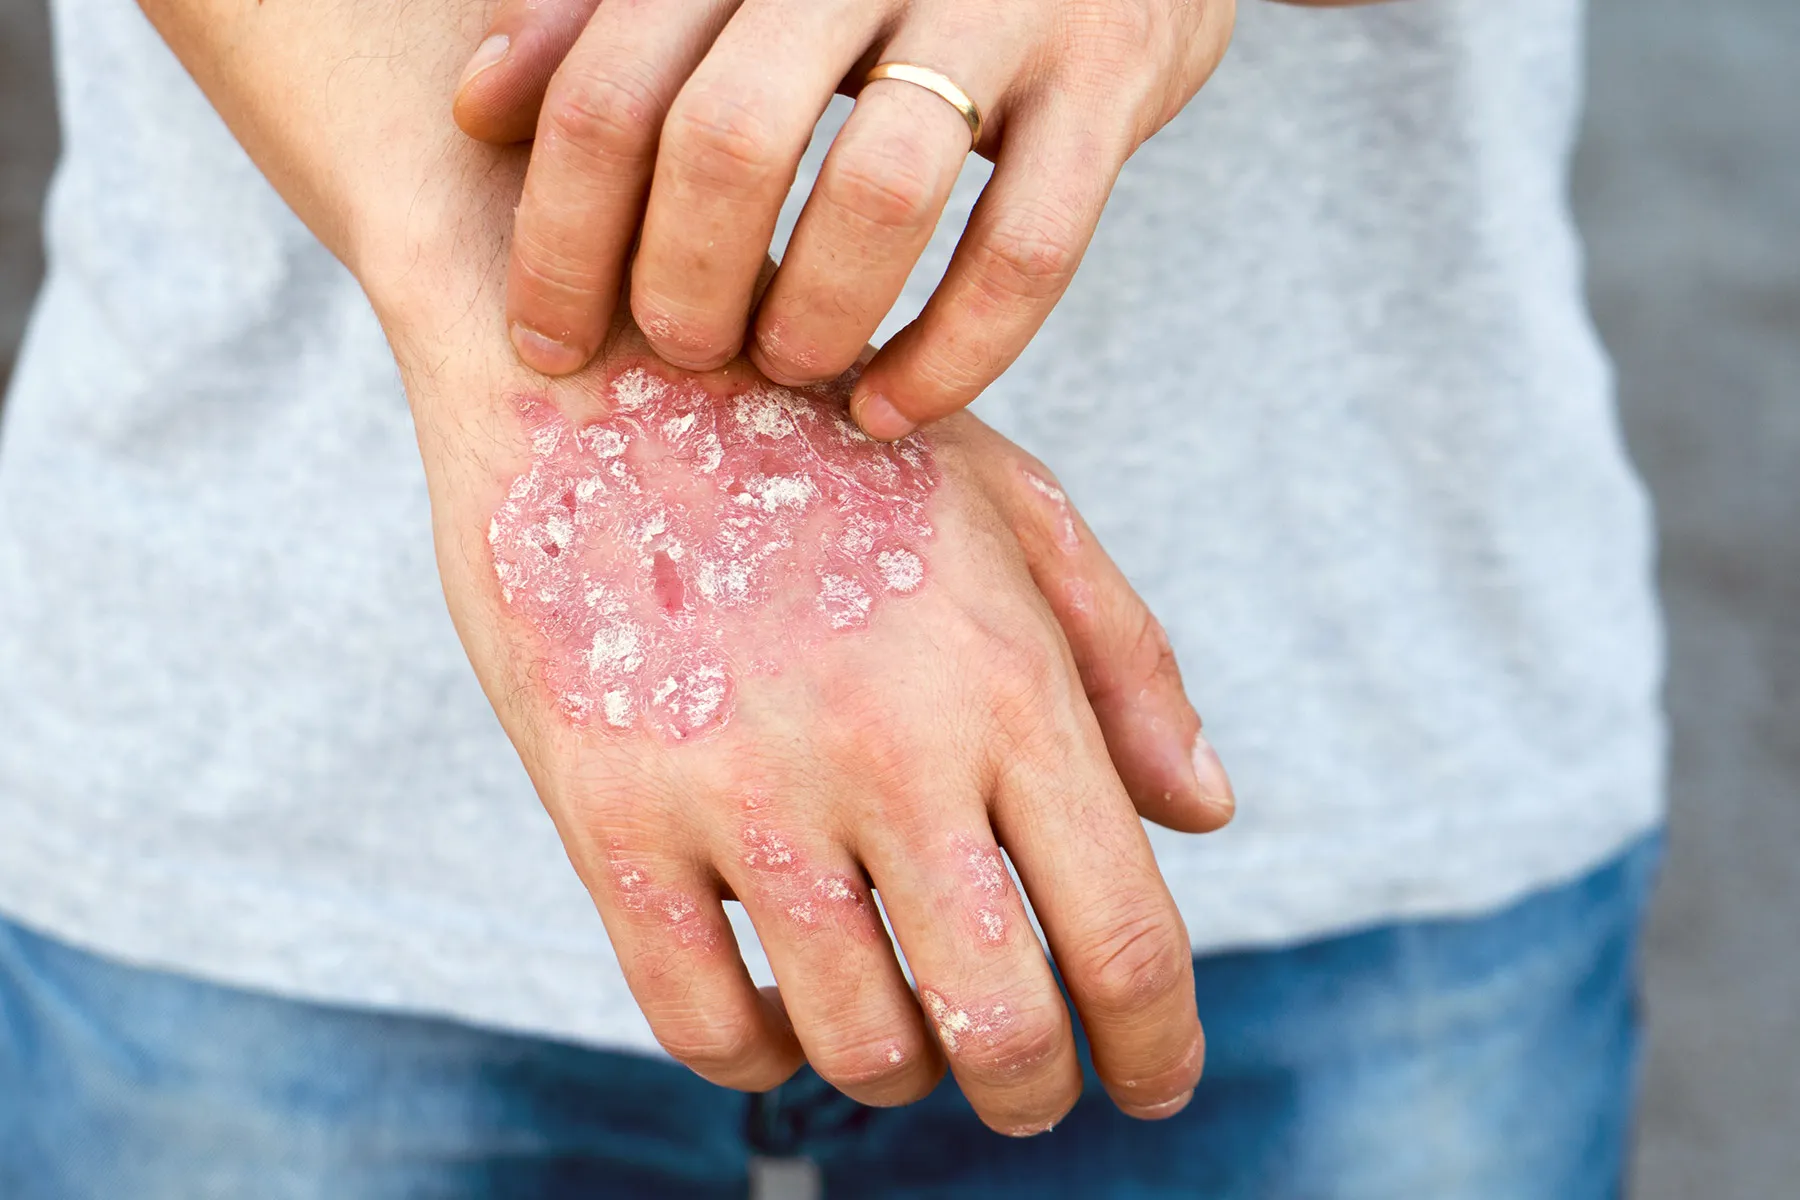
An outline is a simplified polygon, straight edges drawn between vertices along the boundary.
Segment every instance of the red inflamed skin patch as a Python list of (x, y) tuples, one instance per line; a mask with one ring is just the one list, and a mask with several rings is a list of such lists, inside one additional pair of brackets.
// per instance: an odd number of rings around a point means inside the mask
[(672, 742), (704, 734), (728, 722), (744, 674), (778, 672), (814, 639), (866, 628), (885, 599), (910, 596), (925, 586), (929, 499), (940, 478), (922, 437), (885, 445), (866, 438), (847, 417), (840, 389), (787, 390), (760, 380), (674, 381), (639, 365), (619, 372), (610, 383), (611, 416), (577, 428), (543, 398), (525, 397), (516, 402), (531, 445), (531, 467), (514, 479), (488, 530), (495, 571), (506, 605), (526, 620), (545, 643), (544, 676), (562, 713), (577, 726), (619, 731), (648, 730)]

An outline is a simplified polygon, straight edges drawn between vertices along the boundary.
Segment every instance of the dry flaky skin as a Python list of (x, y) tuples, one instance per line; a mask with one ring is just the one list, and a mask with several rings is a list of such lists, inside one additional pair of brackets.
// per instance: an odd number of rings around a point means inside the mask
[(797, 391), (756, 380), (736, 380), (723, 391), (637, 365), (614, 374), (607, 388), (610, 416), (577, 426), (544, 400), (526, 396), (516, 404), (532, 445), (531, 466), (513, 480), (487, 534), (505, 604), (527, 620), (545, 643), (545, 678), (562, 713), (579, 726), (646, 728), (677, 741), (721, 726), (730, 717), (736, 680), (745, 671), (778, 671), (770, 651), (785, 644), (782, 654), (824, 632), (863, 628), (883, 597), (912, 595), (925, 583), (925, 545), (934, 533), (925, 506), (941, 478), (924, 438), (882, 445), (865, 437), (845, 415), (840, 388)]
[[(1149, 737), (1186, 711), (1150, 621), (1046, 469), (967, 416), (891, 446), (870, 442), (844, 418), (845, 379), (823, 389), (782, 389), (744, 364), (693, 374), (657, 362), (627, 329), (618, 348), (579, 380), (538, 382), (498, 392), (489, 430), (507, 452), (475, 490), (460, 544), (480, 620), (474, 658), (498, 669), (494, 695), (605, 918), (632, 988), (666, 1049), (719, 1083), (767, 1088), (804, 1053), (827, 1080), (867, 1103), (896, 1103), (924, 1093), (947, 1061), (987, 1122), (1010, 1133), (1042, 1129), (1081, 1087), (1068, 1018), (1025, 909), (1028, 891), (1088, 1022), (1103, 1079), (1157, 1104), (1191, 1085), (1190, 1044), (1198, 1040), (1183, 932), (1100, 736)], [(739, 958), (721, 896), (743, 903), (782, 986), (782, 1009), (759, 998)], [(1178, 727), (1134, 761), (1163, 793), (1184, 786), (1191, 743)], [(1098, 730), (1090, 697), (1114, 698), (1112, 730)], [(874, 889), (920, 989), (907, 987)]]
[[(832, 531), (855, 532), (842, 506), (821, 499), (791, 526), (793, 545), (764, 561), (767, 602), (701, 609), (699, 574), (685, 574), (670, 545), (638, 546), (616, 508), (567, 506), (551, 475), (576, 484), (600, 474), (602, 426), (620, 419), (613, 383), (636, 366), (721, 402), (769, 382), (742, 361), (696, 375), (655, 366), (649, 344), (624, 320), (584, 372), (552, 381), (523, 370), (507, 345), (501, 269), (530, 150), (470, 145), (447, 129), (442, 108), (484, 16), (471, 7), (374, 0), (348, 7), (147, 0), (144, 6), (284, 198), (353, 272), (382, 320), (416, 421), (446, 599), (475, 671), (599, 908), (645, 1017), (671, 1055), (720, 1083), (762, 1091), (809, 1059), (832, 1084), (869, 1103), (902, 1103), (929, 1091), (946, 1051), (976, 1112), (1001, 1130), (1036, 1130), (1065, 1111), (1082, 1087), (1066, 1009), (1021, 905), (993, 869), (1004, 845), (1050, 941), (1092, 1044), (1095, 1070), (1127, 1110), (1164, 1116), (1197, 1076), (1201, 1046), (1184, 931), (1137, 820), (1138, 810), (1183, 828), (1214, 828), (1226, 815), (1194, 772), (1194, 716), (1154, 622), (1075, 515), (1020, 472), (1058, 488), (1050, 473), (970, 416), (933, 426), (928, 581), (924, 535), (850, 553), (858, 572), (825, 571)], [(674, 434), (648, 425), (620, 457), (645, 491), (693, 513), (791, 515), (782, 496), (742, 480), (749, 501), (663, 453)], [(758, 992), (739, 958), (720, 898), (741, 899), (783, 984), (784, 1011)], [(574, 564), (618, 582), (637, 645), (587, 612)], [(711, 728), (721, 710), (698, 660), (681, 676), (670, 665), (687, 649), (734, 673), (736, 715), (727, 728), (671, 746), (671, 735)], [(874, 884), (926, 1000), (911, 993), (873, 909)], [(537, 471), (538, 510), (506, 515), (514, 480)], [(605, 693), (622, 689), (637, 730), (609, 732)], [(296, 112), (293, 96), (330, 94), (334, 102)], [(503, 598), (495, 551), (516, 577)], [(549, 426), (543, 464), (530, 435)]]

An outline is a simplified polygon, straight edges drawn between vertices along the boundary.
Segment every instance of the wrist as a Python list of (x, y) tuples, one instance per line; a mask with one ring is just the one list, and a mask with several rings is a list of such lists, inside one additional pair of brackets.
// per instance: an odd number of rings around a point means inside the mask
[(406, 368), (405, 353), (442, 354), (448, 347), (438, 344), (453, 340), (458, 353), (492, 344), (507, 351), (503, 320), (506, 255), (512, 213), (520, 192), (528, 151), (521, 147), (494, 149), (466, 139), (451, 128), (441, 145), (417, 155), (422, 161), (409, 171), (400, 163), (366, 177), (382, 181), (362, 194), (351, 213), (343, 258), (362, 286)]

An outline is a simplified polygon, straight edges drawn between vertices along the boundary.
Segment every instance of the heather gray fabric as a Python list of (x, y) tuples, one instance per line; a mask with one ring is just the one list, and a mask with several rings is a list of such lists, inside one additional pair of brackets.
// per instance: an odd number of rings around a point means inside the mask
[[(1379, 8), (1319, 12), (1245, 2), (1233, 53), (1202, 99), (1131, 162), (1074, 289), (1028, 354), (982, 404), (984, 414), (1053, 465), (1111, 550), (1165, 620), (1243, 800), (1237, 823), (1208, 840), (1156, 835), (1160, 858), (1199, 948), (1278, 943), (1394, 918), (1479, 911), (1593, 865), (1659, 819), (1662, 749), (1649, 516), (1616, 431), (1608, 372), (1583, 311), (1563, 174), (1578, 92), (1580, 10), (1575, 0), (1413, 0)], [(31, 328), (0, 437), (0, 909), (45, 931), (124, 958), (296, 996), (389, 1006), (619, 1045), (651, 1044), (599, 926), (458, 648), (435, 582), (421, 472), (392, 363), (357, 287), (280, 204), (127, 0), (57, 0), (66, 156), (49, 205), (50, 277)], [(900, 312), (916, 311), (980, 182), (974, 168)]]

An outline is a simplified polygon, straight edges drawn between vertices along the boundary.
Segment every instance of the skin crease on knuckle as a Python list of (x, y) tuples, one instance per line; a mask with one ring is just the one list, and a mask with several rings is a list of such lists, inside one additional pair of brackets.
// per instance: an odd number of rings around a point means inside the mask
[(991, 227), (984, 231), (974, 247), (973, 276), (979, 288), (996, 307), (1009, 307), (1020, 300), (1040, 302), (1060, 296), (1074, 275), (1085, 239), (1079, 217), (1048, 202), (1021, 207), (996, 219)]
[(934, 216), (933, 204), (939, 185), (929, 172), (936, 156), (915, 130), (890, 130), (879, 140), (859, 145), (841, 163), (828, 167), (820, 182), (821, 199), (873, 232), (910, 232), (929, 224)]
[(757, 1066), (764, 1047), (763, 1031), (747, 1017), (721, 1019), (717, 1011), (691, 1011), (679, 1018), (671, 1017), (653, 1023), (653, 1031), (662, 1047), (674, 1058), (705, 1078), (748, 1090), (762, 1090), (781, 1081), (779, 1073)]
[(776, 143), (767, 124), (750, 103), (716, 87), (699, 91), (683, 91), (668, 116), (663, 136), (663, 152), (680, 175), (698, 185), (728, 197), (754, 197), (764, 189), (783, 161), (783, 148)]
[(1098, 930), (1070, 952), (1066, 966), (1069, 983), (1085, 1010), (1106, 1021), (1122, 1021), (1152, 1009), (1185, 982), (1191, 961), (1183, 928), (1172, 910), (1147, 906), (1134, 894), (1097, 900), (1094, 907), (1119, 910)]
[[(1017, 1086), (1029, 1073), (1060, 1053), (1069, 1042), (1071, 1032), (1067, 1015), (1059, 1003), (1025, 1006), (1005, 997), (988, 996), (974, 1000), (932, 987), (921, 987), (919, 996), (946, 1055), (964, 1079), (978, 1088), (1010, 1089)], [(1072, 1105), (1080, 1089), (1077, 1075), (1062, 1094), (1036, 1097), (1035, 1105), (1063, 1110)]]
[(549, 137), (562, 146), (572, 147), (606, 170), (637, 162), (648, 156), (658, 124), (659, 98), (651, 86), (632, 77), (629, 73), (615, 71), (604, 74), (589, 72), (565, 83), (558, 78), (545, 102), (544, 128), (539, 137)]

